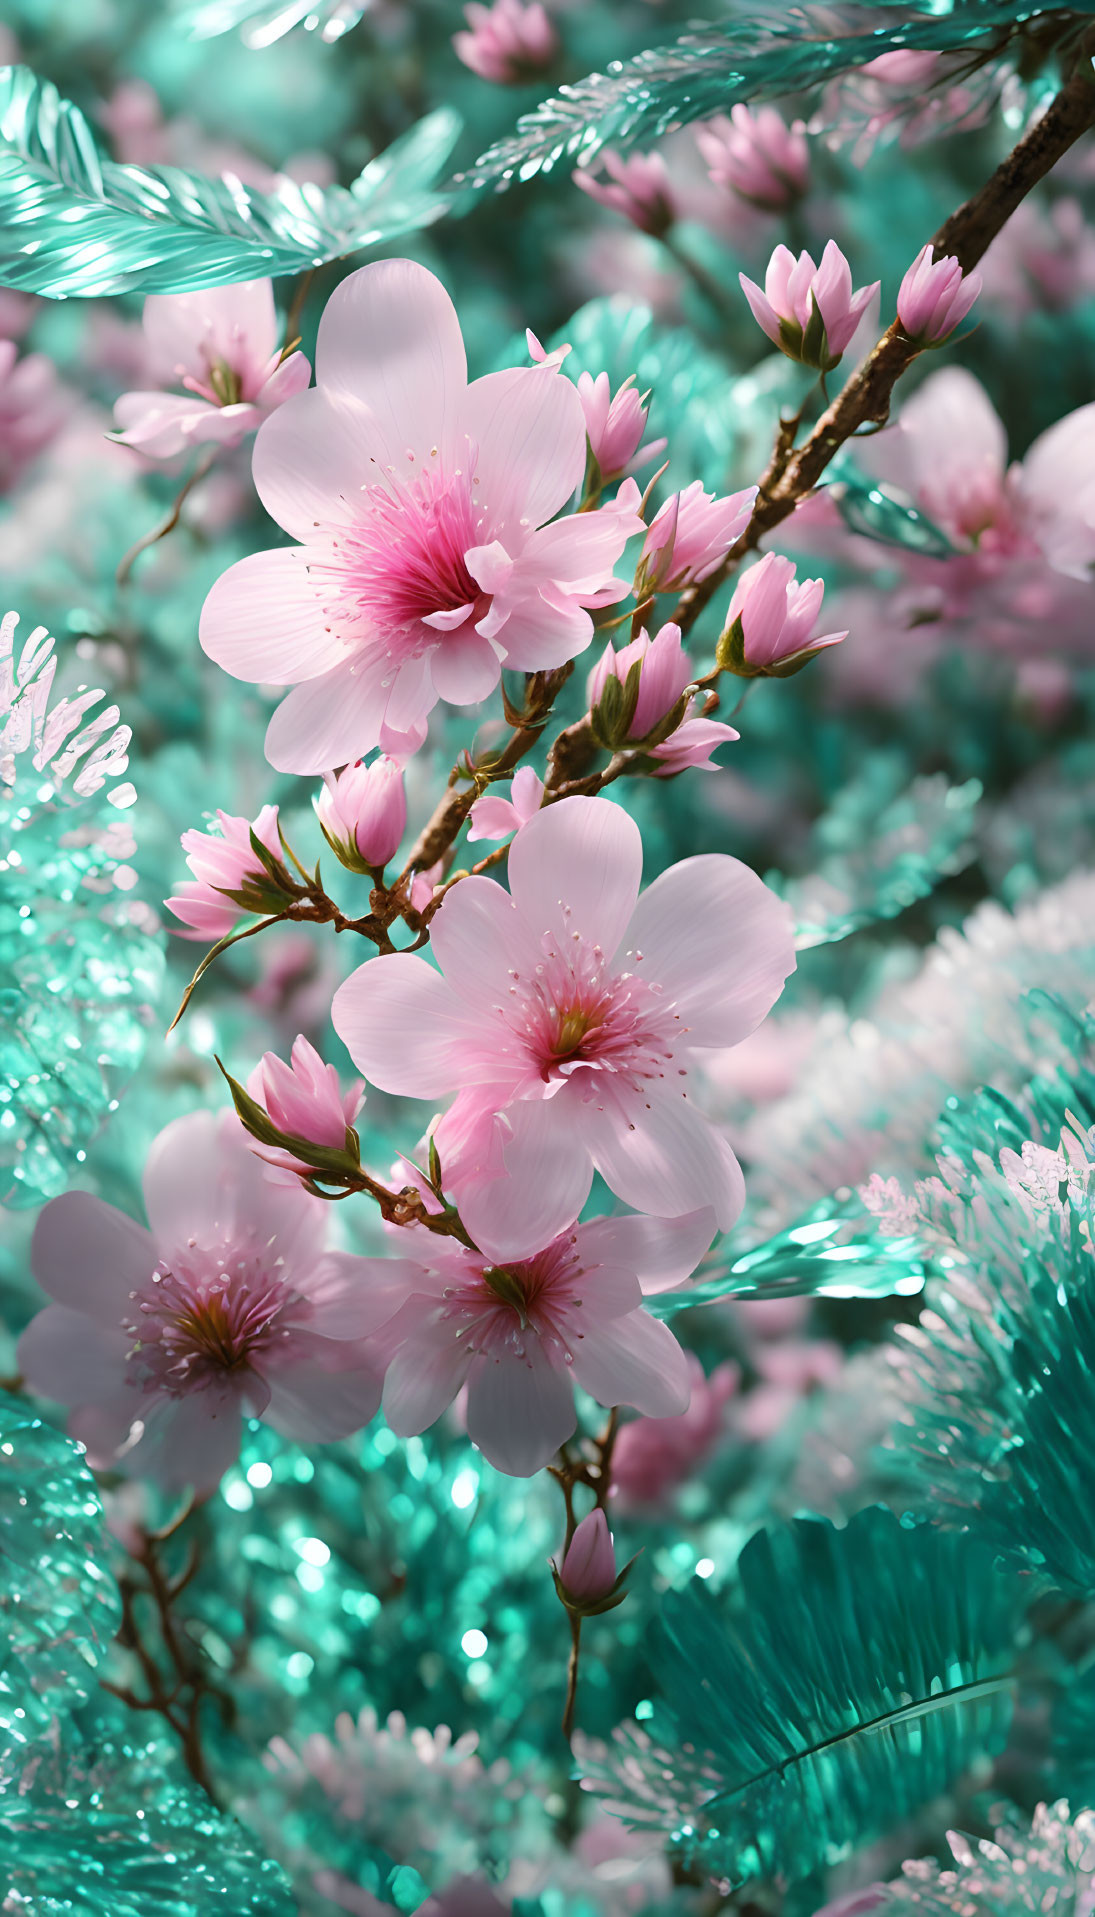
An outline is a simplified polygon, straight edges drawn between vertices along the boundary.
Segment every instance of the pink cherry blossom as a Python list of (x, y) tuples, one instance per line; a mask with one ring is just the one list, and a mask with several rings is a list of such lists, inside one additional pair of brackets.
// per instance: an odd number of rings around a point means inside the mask
[[(270, 1051), (264, 1054), (247, 1084), (251, 1096), (261, 1103), (278, 1130), (322, 1147), (344, 1149), (347, 1129), (352, 1127), (365, 1099), (360, 1079), (343, 1094), (335, 1066), (324, 1061), (304, 1035), (298, 1035), (293, 1045), (289, 1064)], [(257, 1147), (252, 1141), (252, 1147), (265, 1163), (288, 1173), (309, 1172), (309, 1164), (280, 1147)]]
[(633, 467), (640, 467), (666, 448), (667, 441), (663, 438), (642, 444), (647, 424), (647, 395), (639, 395), (631, 375), (613, 396), (607, 371), (594, 377), (584, 371), (577, 381), (577, 391), (583, 408), (590, 449), (603, 482), (621, 478)]
[(719, 645), (718, 658), (724, 668), (746, 677), (757, 675), (787, 676), (799, 669), (818, 651), (844, 641), (847, 631), (812, 635), (825, 592), (821, 578), (797, 581), (795, 563), (785, 556), (769, 553), (740, 576), (728, 609), (726, 630)]
[(380, 1367), (363, 1340), (393, 1307), (382, 1285), (366, 1283), (368, 1261), (324, 1249), (328, 1209), (299, 1186), (272, 1186), (233, 1114), (198, 1112), (171, 1123), (154, 1141), (143, 1178), (149, 1229), (86, 1192), (71, 1191), (45, 1205), (34, 1234), (30, 1259), (35, 1276), (54, 1301), (36, 1315), (19, 1342), (19, 1364), (33, 1391), (71, 1406), (68, 1430), (86, 1446), (92, 1465), (154, 1478), (166, 1487), (210, 1491), (238, 1453), (242, 1417), (255, 1416), (300, 1442), (321, 1442), (347, 1435), (371, 1419), (380, 1400)]
[(716, 1221), (706, 1207), (672, 1222), (636, 1216), (598, 1219), (569, 1227), (531, 1255), (496, 1266), (485, 1254), (412, 1226), (399, 1234), (415, 1241), (414, 1257), (376, 1263), (387, 1296), (400, 1289), (404, 1303), (378, 1333), (374, 1345), (386, 1363), (383, 1405), (388, 1424), (401, 1437), (432, 1426), (465, 1386), (468, 1435), (494, 1466), (514, 1476), (529, 1476), (544, 1466), (575, 1429), (574, 1384), (608, 1407), (622, 1402), (658, 1416), (682, 1412), (688, 1403), (688, 1370), (683, 1352), (666, 1325), (643, 1311), (643, 1295), (679, 1285), (689, 1276), (710, 1241)]
[(726, 186), (752, 204), (768, 211), (782, 211), (807, 192), (809, 181), (808, 147), (803, 123), (797, 120), (789, 128), (775, 107), (763, 106), (754, 112), (741, 102), (732, 107), (729, 116), (717, 116), (696, 129), (696, 142), (714, 184)]
[(767, 268), (764, 290), (742, 273), (738, 276), (754, 317), (771, 340), (788, 356), (827, 373), (838, 364), (879, 286), (879, 281), (853, 291), (850, 265), (840, 249), (832, 239), (826, 244), (819, 267), (805, 250), (797, 258), (782, 244), (775, 248)]
[(481, 77), (497, 84), (512, 85), (525, 83), (554, 60), (559, 50), (558, 35), (543, 5), (536, 0), (526, 6), (521, 0), (495, 0), (491, 7), (473, 0), (463, 9), (469, 30), (456, 33), (451, 40), (460, 61)]
[(713, 1451), (726, 1428), (726, 1406), (738, 1388), (741, 1373), (733, 1363), (721, 1364), (706, 1378), (698, 1357), (688, 1352), (687, 1361), (691, 1379), (691, 1396), (687, 1411), (673, 1418), (641, 1418), (621, 1426), (613, 1453), (612, 1476), (614, 1494), (628, 1507), (660, 1504), (675, 1487), (685, 1482)]
[(509, 800), (489, 790), (472, 806), (467, 834), (469, 842), (502, 839), (519, 829), (540, 810), (544, 793), (543, 782), (531, 767), (523, 766), (516, 772), (511, 782)]
[(382, 870), (396, 852), (406, 827), (407, 809), (402, 766), (383, 755), (367, 766), (362, 760), (344, 769), (340, 775), (328, 774), (315, 808), (323, 833), (345, 866), (358, 871)]
[(787, 1339), (760, 1347), (754, 1356), (761, 1380), (741, 1398), (736, 1423), (743, 1434), (754, 1442), (762, 1442), (776, 1435), (784, 1426), (801, 1399), (815, 1389), (833, 1382), (842, 1370), (845, 1360), (842, 1346), (830, 1340)]
[(607, 1596), (615, 1585), (617, 1573), (614, 1545), (604, 1510), (598, 1507), (577, 1525), (559, 1570), (560, 1580), (568, 1597), (578, 1603), (594, 1602)]
[(266, 909), (271, 880), (249, 842), (252, 830), (268, 851), (280, 860), (282, 856), (276, 806), (264, 806), (253, 823), (218, 810), (219, 833), (189, 829), (180, 839), (193, 879), (183, 883), (165, 905), (189, 928), (178, 935), (188, 939), (217, 940), (228, 934), (246, 912)]
[(461, 879), (447, 894), (432, 922), (431, 949), (441, 970), (408, 953), (367, 960), (338, 990), (333, 1023), (365, 1077), (384, 1090), (422, 1098), (459, 1093), (434, 1133), (443, 1171), (474, 1241), (495, 1257), (529, 1256), (567, 1226), (589, 1196), (594, 1167), (624, 1203), (671, 1217), (711, 1203), (723, 1230), (737, 1217), (744, 1196), (740, 1170), (725, 1140), (697, 1113), (690, 1096), (697, 1051), (731, 1045), (752, 1031), (774, 1003), (795, 964), (789, 910), (746, 866), (718, 854), (689, 859), (667, 870), (639, 897), (643, 845), (637, 825), (621, 808), (602, 798), (570, 797), (543, 810), (517, 833), (507, 856), (510, 891), (484, 876)]
[(665, 162), (660, 154), (630, 154), (626, 159), (607, 147), (599, 157), (610, 179), (606, 183), (584, 168), (576, 169), (572, 176), (575, 183), (598, 203), (620, 214), (639, 230), (654, 237), (662, 236), (675, 221), (677, 209)]
[[(601, 701), (609, 677), (624, 685), (636, 663), (640, 668), (637, 700), (631, 720), (613, 745), (640, 744), (668, 718), (695, 677), (693, 663), (683, 651), (679, 626), (669, 623), (652, 640), (645, 629), (617, 653), (609, 643), (587, 681), (587, 699), (591, 710)], [(649, 748), (651, 757), (663, 763), (659, 776), (669, 776), (690, 767), (711, 768), (711, 755), (717, 746), (740, 736), (730, 725), (690, 716), (696, 698), (690, 696), (678, 723), (665, 739)]]
[(980, 293), (982, 281), (976, 273), (964, 275), (957, 259), (949, 255), (934, 261), (930, 242), (921, 251), (902, 279), (897, 299), (898, 319), (906, 334), (917, 343), (927, 346), (941, 345), (966, 316)]
[(73, 399), (57, 376), (52, 361), (44, 354), (34, 353), (19, 357), (15, 341), (0, 338), (0, 492), (8, 491), (20, 476), (56, 438), (70, 418)]
[(653, 592), (664, 593), (677, 592), (707, 577), (721, 562), (749, 522), (758, 490), (754, 486), (724, 497), (706, 493), (701, 482), (696, 480), (680, 493), (672, 495), (659, 510), (649, 528), (641, 554), (637, 590), (641, 598)]
[(254, 450), (254, 482), (269, 513), (302, 544), (250, 555), (224, 573), (206, 600), (199, 631), (205, 651), (236, 677), (294, 688), (270, 721), (266, 757), (281, 770), (307, 774), (357, 759), (377, 745), (398, 758), (420, 745), (435, 701), (475, 705), (498, 685), (502, 666), (532, 671), (561, 665), (587, 646), (594, 632), (589, 609), (614, 602), (628, 589), (610, 570), (640, 521), (618, 508), (556, 518), (584, 478), (586, 439), (581, 403), (572, 384), (540, 367), (507, 369), (468, 384), (457, 313), (438, 279), (414, 262), (395, 259), (366, 266), (342, 281), (328, 303), (319, 327), (316, 388), (297, 395), (262, 425)]
[(278, 324), (270, 280), (256, 280), (184, 294), (152, 295), (145, 301), (143, 325), (150, 356), (161, 367), (163, 380), (184, 386), (187, 395), (147, 391), (127, 393), (115, 403), (118, 439), (154, 459), (172, 458), (203, 441), (234, 447), (277, 407), (309, 384), (310, 365), (298, 351), (283, 358), (278, 343)]

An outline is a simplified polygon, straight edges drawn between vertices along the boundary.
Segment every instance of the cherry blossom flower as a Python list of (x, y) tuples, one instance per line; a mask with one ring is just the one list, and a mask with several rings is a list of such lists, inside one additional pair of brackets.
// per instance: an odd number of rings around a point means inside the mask
[(846, 631), (812, 635), (824, 594), (824, 583), (820, 578), (797, 581), (795, 563), (785, 556), (769, 553), (741, 575), (730, 602), (725, 631), (719, 642), (717, 658), (721, 668), (743, 676), (790, 676), (800, 670), (818, 651), (842, 642), (848, 636)]
[(949, 255), (935, 261), (930, 242), (921, 251), (902, 279), (897, 298), (897, 313), (901, 326), (910, 339), (923, 346), (938, 346), (945, 342), (969, 311), (981, 291), (982, 281), (977, 273), (965, 275), (957, 259)]
[(473, 1), (464, 8), (468, 29), (452, 36), (452, 44), (461, 62), (481, 77), (498, 84), (522, 84), (552, 63), (559, 50), (558, 35), (543, 5), (536, 0), (526, 6), (521, 0), (495, 0), (491, 7)]
[(37, 352), (19, 357), (15, 341), (0, 338), (0, 492), (6, 492), (59, 434), (71, 415), (73, 397), (60, 381), (50, 358)]
[(766, 211), (782, 211), (807, 192), (809, 181), (808, 147), (803, 123), (797, 120), (789, 128), (775, 107), (763, 106), (754, 112), (741, 102), (732, 107), (729, 116), (718, 115), (696, 129), (696, 142), (714, 184), (726, 186), (752, 204)]
[(406, 826), (407, 810), (402, 767), (383, 755), (367, 766), (362, 760), (344, 769), (338, 777), (326, 774), (324, 788), (314, 805), (324, 835), (343, 865), (359, 872), (382, 870), (398, 848)]
[(153, 459), (169, 459), (204, 441), (234, 447), (277, 407), (309, 384), (310, 362), (297, 351), (284, 358), (278, 345), (278, 324), (270, 280), (255, 280), (189, 293), (150, 296), (145, 302), (143, 324), (151, 358), (162, 367), (164, 378), (186, 387), (186, 395), (147, 391), (126, 393), (114, 405), (119, 439)]
[(488, 790), (471, 808), (467, 837), (470, 842), (501, 839), (524, 826), (541, 808), (544, 791), (543, 782), (531, 767), (523, 766), (515, 773), (510, 785), (510, 796), (508, 800)]
[(595, 1168), (625, 1204), (670, 1217), (710, 1203), (723, 1230), (736, 1219), (744, 1196), (740, 1169), (726, 1142), (695, 1109), (689, 1096), (697, 1051), (734, 1044), (753, 1030), (774, 1003), (795, 963), (789, 910), (744, 864), (718, 854), (689, 859), (669, 869), (639, 898), (643, 846), (637, 825), (621, 808), (601, 798), (571, 797), (543, 810), (517, 833), (507, 858), (510, 892), (484, 876), (462, 879), (447, 894), (432, 922), (431, 947), (441, 971), (413, 954), (382, 955), (363, 964), (336, 993), (332, 1018), (360, 1071), (382, 1089), (424, 1099), (459, 1092), (434, 1134), (442, 1169), (474, 1241), (495, 1257), (529, 1256), (570, 1224), (587, 1198)]
[(818, 266), (806, 250), (797, 258), (783, 245), (776, 246), (767, 268), (764, 290), (742, 273), (738, 276), (751, 310), (760, 327), (785, 355), (826, 373), (837, 366), (880, 284), (876, 281), (853, 292), (850, 266), (839, 247), (830, 239)]
[(429, 712), (439, 698), (461, 705), (478, 703), (498, 685), (502, 666), (531, 671), (559, 666), (586, 648), (594, 632), (589, 609), (617, 601), (629, 588), (611, 569), (640, 520), (621, 506), (555, 519), (582, 481), (586, 456), (585, 418), (574, 386), (540, 367), (509, 369), (468, 384), (457, 313), (438, 279), (411, 260), (369, 264), (340, 283), (322, 315), (317, 346), (317, 386), (296, 396), (263, 424), (254, 449), (254, 481), (267, 510), (300, 544), (251, 555), (230, 568), (212, 589), (202, 613), (201, 643), (210, 656), (240, 679), (294, 687), (275, 714), (267, 734), (266, 755), (277, 768), (307, 775), (356, 759), (376, 746), (399, 758), (422, 744)]
[[(598, 731), (609, 749), (615, 750), (627, 744), (638, 745), (664, 727), (695, 677), (692, 661), (683, 651), (679, 626), (669, 623), (652, 640), (645, 629), (617, 653), (609, 643), (587, 681), (587, 700), (598, 721)], [(677, 723), (666, 736), (649, 746), (650, 757), (662, 763), (657, 776), (668, 777), (690, 767), (711, 769), (711, 753), (721, 744), (741, 736), (727, 724), (690, 716), (696, 697), (688, 698)], [(637, 664), (639, 670), (634, 708), (629, 716), (626, 689), (629, 677)], [(604, 699), (609, 679), (626, 690), (611, 704)]]
[[(265, 1053), (249, 1080), (248, 1091), (263, 1107), (279, 1131), (319, 1146), (344, 1150), (347, 1129), (352, 1127), (365, 1099), (360, 1079), (343, 1094), (335, 1066), (325, 1061), (302, 1033), (293, 1043), (289, 1065), (272, 1052)], [(252, 1149), (268, 1165), (292, 1174), (311, 1172), (311, 1164), (278, 1147), (256, 1147), (252, 1141)]]
[(19, 1343), (19, 1364), (33, 1391), (71, 1406), (68, 1431), (86, 1445), (93, 1466), (150, 1476), (168, 1488), (211, 1490), (238, 1453), (242, 1417), (259, 1417), (290, 1438), (316, 1443), (347, 1435), (371, 1419), (380, 1400), (381, 1372), (364, 1339), (394, 1306), (381, 1284), (367, 1284), (368, 1261), (324, 1249), (327, 1207), (298, 1186), (272, 1186), (233, 1114), (198, 1112), (171, 1122), (153, 1143), (142, 1181), (150, 1229), (83, 1191), (69, 1191), (45, 1206), (30, 1251), (33, 1273), (54, 1301), (35, 1316)]
[(632, 153), (625, 159), (610, 148), (605, 148), (599, 158), (610, 179), (606, 183), (584, 168), (576, 169), (572, 176), (575, 183), (600, 204), (620, 214), (639, 230), (653, 237), (661, 237), (675, 221), (677, 210), (665, 162), (660, 154)]
[(576, 1606), (593, 1603), (608, 1596), (615, 1584), (617, 1575), (614, 1545), (604, 1510), (598, 1507), (577, 1525), (559, 1570), (560, 1582), (568, 1599)]
[(665, 437), (642, 444), (647, 424), (647, 395), (640, 395), (630, 375), (613, 396), (607, 371), (594, 377), (583, 371), (577, 382), (577, 390), (583, 409), (591, 452), (602, 482), (621, 478), (633, 467), (640, 467), (666, 448)]
[(375, 1348), (386, 1362), (383, 1407), (389, 1426), (401, 1437), (433, 1425), (465, 1385), (468, 1435), (494, 1466), (514, 1476), (530, 1476), (545, 1465), (576, 1428), (573, 1392), (575, 1383), (607, 1407), (625, 1403), (656, 1416), (674, 1415), (687, 1407), (689, 1375), (685, 1355), (666, 1325), (642, 1311), (643, 1296), (679, 1285), (691, 1274), (714, 1234), (715, 1217), (708, 1207), (671, 1221), (635, 1216), (603, 1218), (572, 1225), (527, 1257), (500, 1265), (454, 1241), (411, 1227), (400, 1232), (400, 1242), (414, 1236), (415, 1256), (376, 1264), (387, 1297), (398, 1287), (404, 1301), (376, 1336)]
[(639, 1506), (660, 1504), (675, 1487), (683, 1483), (714, 1449), (726, 1428), (726, 1406), (737, 1390), (740, 1379), (739, 1367), (731, 1363), (721, 1364), (706, 1378), (700, 1360), (692, 1353), (686, 1354), (691, 1380), (690, 1401), (686, 1412), (671, 1418), (639, 1418), (620, 1427), (613, 1454), (612, 1473), (613, 1491), (623, 1505)]
[(653, 592), (674, 593), (707, 577), (719, 565), (749, 522), (757, 492), (755, 486), (722, 498), (705, 492), (701, 481), (695, 481), (680, 493), (672, 495), (659, 510), (649, 528), (642, 551), (636, 589), (641, 598)]
[(217, 940), (227, 935), (245, 913), (276, 909), (284, 902), (251, 844), (251, 831), (279, 863), (282, 855), (276, 806), (264, 806), (254, 822), (217, 810), (218, 833), (189, 829), (180, 839), (193, 879), (183, 883), (165, 905), (189, 928), (177, 935), (188, 939)]

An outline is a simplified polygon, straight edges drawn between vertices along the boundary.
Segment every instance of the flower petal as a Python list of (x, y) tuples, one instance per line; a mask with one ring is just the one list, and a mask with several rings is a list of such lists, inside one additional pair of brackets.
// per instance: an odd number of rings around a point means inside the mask
[(317, 383), (341, 403), (347, 396), (361, 404), (389, 443), (391, 458), (405, 459), (408, 449), (422, 457), (436, 447), (444, 459), (456, 444), (466, 388), (466, 360), (458, 315), (440, 279), (411, 260), (389, 260), (366, 265), (344, 279), (329, 299), (319, 326), (316, 354)]
[(687, 1095), (651, 1094), (648, 1084), (647, 1093), (605, 1095), (601, 1106), (586, 1104), (576, 1107), (585, 1141), (604, 1180), (620, 1199), (637, 1209), (672, 1218), (706, 1207), (713, 1208), (719, 1229), (725, 1231), (736, 1221), (744, 1201), (744, 1183), (739, 1165), (727, 1142), (696, 1110)]
[(461, 1078), (460, 1043), (478, 1028), (441, 974), (419, 956), (392, 953), (368, 960), (350, 975), (335, 994), (331, 1018), (359, 1070), (380, 1089), (405, 1096), (432, 1098), (456, 1088)]
[(568, 380), (531, 368), (517, 368), (490, 374), (474, 382), (467, 390), (460, 422), (477, 453), (475, 464), (477, 505), (498, 537), (506, 543), (506, 534), (538, 527), (558, 513), (582, 482), (586, 457), (585, 419), (577, 392)]
[(687, 1411), (691, 1392), (691, 1380), (685, 1353), (667, 1326), (639, 1309), (599, 1326), (575, 1348), (573, 1370), (574, 1380), (604, 1406), (628, 1405), (651, 1417), (673, 1417)]
[(340, 664), (316, 678), (295, 686), (278, 708), (269, 722), (265, 743), (266, 760), (277, 770), (303, 775), (318, 774), (355, 761), (378, 744), (385, 704), (384, 678), (390, 673), (390, 664), (379, 649), (375, 656), (360, 653), (351, 661)]
[(418, 1268), (407, 1259), (367, 1258), (337, 1251), (326, 1253), (314, 1269), (298, 1282), (310, 1308), (306, 1325), (326, 1340), (356, 1340), (369, 1336), (390, 1320), (403, 1304)]
[(714, 1211), (708, 1206), (686, 1214), (667, 1218), (639, 1215), (624, 1215), (594, 1219), (578, 1226), (578, 1248), (584, 1263), (596, 1261), (634, 1271), (646, 1296), (678, 1286), (692, 1274), (714, 1238), (717, 1227)]
[(456, 1337), (453, 1323), (443, 1316), (434, 1299), (413, 1295), (385, 1332), (385, 1343), (402, 1338), (386, 1370), (382, 1404), (389, 1427), (399, 1436), (415, 1435), (431, 1426), (450, 1405), (464, 1382), (470, 1354)]
[(615, 953), (636, 904), (642, 869), (642, 842), (638, 826), (622, 808), (601, 798), (570, 797), (538, 813), (518, 834), (509, 852), (508, 871), (511, 895), (534, 937), (545, 931), (567, 940), (578, 931), (587, 942), (600, 944), (607, 957)]
[(32, 1272), (43, 1289), (58, 1302), (106, 1322), (120, 1322), (132, 1291), (150, 1277), (158, 1257), (151, 1234), (120, 1211), (84, 1191), (68, 1191), (49, 1202), (39, 1216), (32, 1239), (30, 1259)]
[[(452, 1183), (461, 1216), (477, 1246), (496, 1261), (534, 1255), (575, 1220), (590, 1192), (593, 1170), (589, 1150), (575, 1127), (557, 1107), (558, 1101), (536, 1100), (514, 1104), (498, 1123), (504, 1175), (480, 1173), (459, 1166)], [(442, 1164), (449, 1176), (443, 1150)]]
[(468, 1379), (467, 1434), (493, 1466), (513, 1476), (529, 1477), (548, 1463), (559, 1447), (572, 1435), (576, 1424), (571, 1377), (557, 1371), (539, 1352), (535, 1341), (530, 1338), (526, 1358), (482, 1356), (475, 1361)]
[(276, 1240), (279, 1255), (288, 1266), (296, 1256), (310, 1258), (320, 1252), (326, 1224), (324, 1201), (307, 1193), (299, 1184), (272, 1185), (234, 1114), (197, 1111), (173, 1121), (154, 1139), (143, 1170), (143, 1191), (153, 1235), (160, 1253), (171, 1253), (192, 1238), (210, 1245), (239, 1231), (260, 1233), (263, 1241)]
[(118, 1323), (98, 1323), (83, 1311), (52, 1303), (37, 1314), (23, 1332), (17, 1348), (18, 1364), (32, 1392), (72, 1407), (127, 1396), (125, 1372), (129, 1341)]
[(360, 1430), (374, 1418), (381, 1401), (383, 1374), (378, 1356), (348, 1369), (333, 1369), (320, 1362), (291, 1362), (265, 1371), (271, 1395), (262, 1420), (287, 1437), (301, 1443), (328, 1442)]
[[(431, 922), (431, 948), (452, 991), (494, 1021), (505, 996), (515, 982), (513, 973), (528, 977), (540, 956), (534, 941), (530, 939), (514, 901), (500, 884), (483, 876), (473, 875), (457, 883), (445, 897)], [(517, 825), (516, 817), (506, 829), (511, 830)]]
[(488, 639), (472, 628), (447, 635), (433, 653), (430, 664), (435, 693), (449, 703), (459, 705), (477, 704), (491, 693), (500, 681), (501, 669), (498, 654)]
[(261, 684), (291, 684), (318, 678), (346, 659), (353, 647), (330, 626), (309, 575), (305, 548), (289, 547), (257, 552), (233, 564), (216, 582), (205, 600), (200, 619), (199, 640), (205, 653), (234, 677)]
[(255, 443), (252, 466), (255, 487), (267, 512), (292, 536), (306, 542), (315, 536), (317, 526), (327, 528), (350, 522), (361, 488), (376, 483), (391, 457), (388, 443), (365, 408), (348, 398), (338, 399), (320, 388), (306, 388), (288, 398), (261, 423)]

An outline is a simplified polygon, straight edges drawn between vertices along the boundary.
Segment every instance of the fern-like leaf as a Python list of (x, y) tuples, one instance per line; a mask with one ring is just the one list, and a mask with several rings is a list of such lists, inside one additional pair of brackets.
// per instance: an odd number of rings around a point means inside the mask
[(1000, 1752), (1007, 1737), (1034, 1580), (1000, 1572), (992, 1549), (970, 1537), (901, 1521), (887, 1509), (872, 1506), (841, 1529), (811, 1518), (753, 1537), (741, 1555), (733, 1588), (720, 1601), (698, 1585), (667, 1597), (652, 1660), (664, 1698), (645, 1730), (625, 1729), (615, 1758), (585, 1746), (579, 1758), (586, 1782), (633, 1824), (660, 1825), (681, 1858), (735, 1884), (776, 1876), (797, 1881), (880, 1834), (952, 1788), (965, 1771)]
[(607, 145), (625, 149), (653, 141), (675, 127), (728, 111), (733, 104), (806, 90), (893, 49), (951, 50), (992, 46), (992, 41), (1033, 19), (1058, 14), (1066, 31), (1070, 17), (1095, 13), (1095, 0), (1079, 0), (1067, 9), (1042, 6), (1035, 0), (956, 0), (935, 18), (911, 0), (902, 5), (755, 7), (717, 26), (697, 26), (681, 39), (665, 47), (648, 50), (566, 87), (519, 120), (514, 132), (488, 150), (467, 173), (466, 185), (506, 187), (564, 163), (585, 165)]
[(434, 186), (461, 129), (457, 116), (444, 107), (425, 117), (366, 167), (350, 188), (301, 185), (283, 177), (272, 192), (257, 192), (230, 175), (215, 180), (176, 168), (123, 165), (101, 157), (86, 119), (74, 105), (25, 67), (0, 67), (0, 284), (52, 297), (106, 295), (137, 288), (147, 293), (175, 293), (252, 278), (299, 272), (432, 223), (450, 203)]

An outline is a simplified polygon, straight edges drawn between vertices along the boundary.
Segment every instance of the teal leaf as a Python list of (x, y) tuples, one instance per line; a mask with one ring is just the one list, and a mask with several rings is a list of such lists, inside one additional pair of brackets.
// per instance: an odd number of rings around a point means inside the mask
[(956, 551), (946, 534), (899, 489), (865, 475), (846, 454), (841, 453), (830, 464), (826, 477), (826, 495), (836, 506), (845, 525), (853, 533), (927, 557), (946, 558)]
[(54, 1718), (85, 1701), (94, 1684), (94, 1672), (121, 1621), (119, 1591), (108, 1568), (101, 1501), (80, 1447), (40, 1419), (28, 1404), (4, 1393), (0, 1397), (0, 1757), (42, 1735)]
[(1066, 9), (1046, 7), (1029, 0), (951, 0), (945, 11), (914, 5), (907, 4), (848, 7), (784, 7), (737, 9), (738, 17), (714, 26), (697, 25), (680, 41), (646, 51), (564, 88), (519, 120), (513, 133), (490, 148), (461, 178), (466, 186), (502, 188), (562, 165), (588, 165), (606, 145), (623, 150), (652, 143), (673, 128), (728, 111), (735, 103), (782, 96), (815, 87), (836, 74), (857, 68), (883, 53), (897, 49), (950, 50), (987, 45), (1017, 25), (1059, 14), (1065, 33), (1071, 15), (1095, 13), (1095, 0), (1082, 0)]
[(300, 185), (284, 177), (270, 193), (173, 168), (127, 166), (100, 157), (87, 121), (74, 105), (25, 67), (0, 67), (0, 284), (56, 298), (113, 294), (135, 288), (147, 293), (175, 293), (252, 278), (300, 272), (427, 225), (439, 217), (449, 203), (434, 187), (461, 130), (457, 115), (442, 107), (420, 121), (366, 167), (349, 188)]
[(799, 1295), (827, 1296), (847, 1299), (915, 1295), (923, 1289), (926, 1267), (916, 1239), (883, 1236), (855, 1196), (844, 1201), (827, 1197), (813, 1206), (788, 1228), (735, 1257), (733, 1238), (717, 1242), (694, 1284), (647, 1299), (647, 1311), (664, 1319), (687, 1309), (729, 1297), (740, 1299), (768, 1299)]
[(966, 1771), (1001, 1752), (1007, 1738), (1034, 1580), (1001, 1574), (994, 1551), (969, 1536), (902, 1521), (878, 1505), (859, 1512), (843, 1530), (811, 1518), (756, 1535), (743, 1549), (731, 1587), (718, 1598), (697, 1582), (666, 1597), (650, 1657), (662, 1695), (646, 1728), (633, 1726), (617, 1737), (618, 1759), (603, 1749), (578, 1753), (587, 1784), (632, 1824), (662, 1827), (679, 1859), (739, 1886), (754, 1879), (801, 1879), (877, 1837), (952, 1788)]
[(317, 33), (321, 41), (332, 44), (357, 25), (371, 4), (371, 0), (187, 0), (181, 9), (178, 25), (194, 39), (212, 39), (237, 30), (245, 46), (253, 50), (261, 50), (277, 42), (298, 28)]

